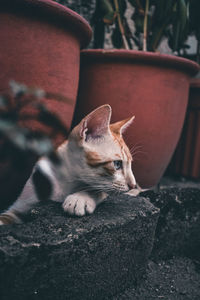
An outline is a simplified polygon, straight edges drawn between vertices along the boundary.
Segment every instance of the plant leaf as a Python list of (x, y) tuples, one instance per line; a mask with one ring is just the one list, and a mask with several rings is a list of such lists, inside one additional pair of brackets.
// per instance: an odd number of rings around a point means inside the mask
[(115, 17), (115, 12), (109, 0), (99, 0), (99, 7), (101, 14), (103, 22), (107, 24), (112, 25), (114, 23)]
[(55, 115), (46, 108), (43, 104), (40, 103), (37, 105), (39, 109), (38, 117), (37, 115), (38, 122), (39, 121), (45, 125), (50, 127), (51, 128), (55, 131), (59, 132), (65, 136), (66, 138), (67, 136), (67, 130), (66, 128), (60, 120), (61, 119), (58, 119), (56, 115)]

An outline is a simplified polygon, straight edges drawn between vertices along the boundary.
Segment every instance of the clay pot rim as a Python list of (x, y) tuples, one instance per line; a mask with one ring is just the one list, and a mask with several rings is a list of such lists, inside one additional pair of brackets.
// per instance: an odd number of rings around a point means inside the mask
[(88, 22), (81, 16), (77, 13), (70, 9), (52, 0), (1, 0), (0, 7), (0, 11), (4, 9), (9, 12), (10, 11), (16, 11), (20, 13), (26, 14), (26, 12), (32, 12), (32, 16), (34, 17), (34, 9), (38, 13), (36, 16), (37, 18), (39, 13), (40, 15), (48, 17), (48, 15), (50, 20), (55, 23), (58, 19), (61, 24), (65, 27), (70, 23), (73, 23), (73, 26), (70, 27), (70, 30), (75, 31), (79, 38), (81, 48), (86, 47), (89, 43), (91, 39), (92, 35), (92, 30)]
[(200, 66), (195, 62), (188, 59), (171, 55), (152, 52), (147, 52), (135, 50), (113, 49), (109, 50), (105, 49), (89, 49), (81, 51), (81, 60), (88, 59), (88, 58), (93, 59), (99, 58), (100, 60), (109, 61), (107, 60), (118, 61), (139, 62), (151, 65), (166, 66), (166, 67), (175, 68), (191, 75), (195, 75), (200, 69)]

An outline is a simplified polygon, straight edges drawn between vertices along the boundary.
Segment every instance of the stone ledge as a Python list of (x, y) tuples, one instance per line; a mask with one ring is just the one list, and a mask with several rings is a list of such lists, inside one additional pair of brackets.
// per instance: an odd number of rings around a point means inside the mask
[(145, 277), (137, 289), (133, 287), (120, 294), (112, 299), (113, 300), (168, 300), (200, 300), (200, 275), (197, 269), (197, 265), (193, 261), (188, 258), (180, 257), (175, 257), (171, 259), (166, 261), (161, 261), (158, 263), (151, 261), (149, 261)]
[(144, 273), (153, 244), (155, 228), (160, 211), (152, 205), (149, 201), (142, 197), (134, 197), (124, 196), (112, 197), (99, 207), (93, 215), (80, 218), (74, 218), (66, 217), (58, 203), (50, 203), (38, 207), (32, 211), (32, 221), (21, 225), (14, 225), (0, 228), (0, 282), (1, 300), (20, 299), (42, 299), (69, 300), (78, 299), (107, 299), (116, 294), (135, 284)]
[(153, 260), (166, 259), (171, 258), (176, 255), (181, 256), (185, 256), (200, 261), (200, 189), (194, 188), (170, 188), (159, 191), (161, 192), (157, 193), (150, 191), (143, 193), (143, 195), (148, 198), (154, 205), (160, 209), (160, 215), (156, 230), (154, 247), (151, 256)]
[(146, 197), (156, 206), (160, 208), (160, 214), (156, 229), (154, 245), (145, 275), (139, 283), (138, 287), (133, 286), (130, 288), (114, 297), (113, 300), (152, 300), (156, 299), (179, 300), (200, 300), (200, 241), (200, 189), (196, 188), (168, 188), (156, 193), (151, 190), (141, 194)]

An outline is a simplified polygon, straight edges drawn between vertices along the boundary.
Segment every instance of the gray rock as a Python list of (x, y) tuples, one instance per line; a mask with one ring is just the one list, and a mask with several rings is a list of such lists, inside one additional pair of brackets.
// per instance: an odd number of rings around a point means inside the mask
[(185, 256), (200, 261), (200, 189), (190, 188), (169, 188), (160, 191), (158, 194), (151, 191), (143, 193), (143, 196), (148, 197), (152, 203), (160, 209), (160, 215), (156, 230), (155, 241), (152, 253), (152, 258), (155, 260), (172, 258), (174, 256)]
[[(140, 281), (137, 287), (130, 288), (114, 297), (113, 300), (151, 300), (156, 299), (179, 300), (199, 300), (200, 298), (200, 220), (200, 189), (190, 188), (167, 188), (157, 193), (150, 191), (143, 193), (142, 195), (149, 198), (154, 205), (160, 208), (160, 214), (156, 229), (155, 242), (145, 275)], [(188, 182), (184, 185), (188, 187)]]
[(140, 283), (136, 290), (136, 288), (127, 289), (126, 291), (113, 298), (113, 300), (163, 300), (200, 300), (200, 275), (197, 269), (197, 264), (191, 260), (187, 258), (181, 257), (175, 257), (171, 259), (166, 261), (161, 261), (158, 263), (149, 260), (146, 276)]
[(155, 228), (160, 211), (144, 198), (140, 197), (135, 198), (128, 196), (117, 196), (109, 199), (97, 209), (93, 215), (77, 218), (67, 217), (58, 203), (50, 203), (41, 205), (33, 210), (29, 222), (19, 225), (0, 227), (0, 286), (1, 300), (18, 299), (22, 300), (40, 299), (44, 300), (49, 299), (69, 300), (78, 299), (107, 299), (131, 286), (136, 284), (144, 273), (148, 262), (148, 258), (152, 250)]

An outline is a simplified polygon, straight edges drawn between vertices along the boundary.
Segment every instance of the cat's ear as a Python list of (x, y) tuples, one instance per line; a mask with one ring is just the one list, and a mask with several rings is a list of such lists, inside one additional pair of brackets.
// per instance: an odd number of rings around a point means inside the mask
[(111, 115), (112, 111), (110, 105), (106, 104), (106, 105), (101, 106), (96, 109), (93, 111), (83, 119), (80, 125), (80, 135), (83, 140), (86, 141), (91, 138), (94, 139), (101, 138), (101, 137), (109, 132), (109, 128)]
[(117, 134), (118, 134), (122, 135), (126, 130), (132, 123), (135, 118), (135, 116), (133, 116), (131, 117), (126, 119), (112, 124), (110, 126), (111, 131)]

